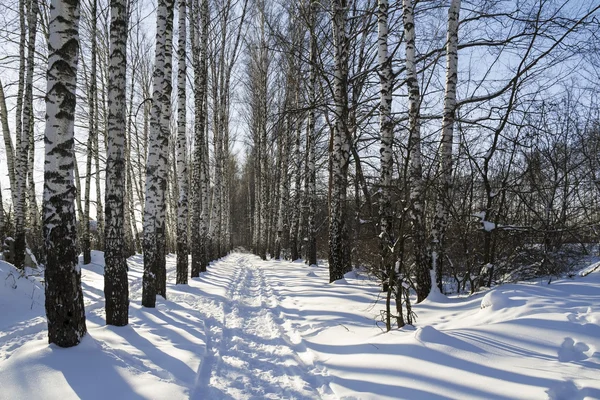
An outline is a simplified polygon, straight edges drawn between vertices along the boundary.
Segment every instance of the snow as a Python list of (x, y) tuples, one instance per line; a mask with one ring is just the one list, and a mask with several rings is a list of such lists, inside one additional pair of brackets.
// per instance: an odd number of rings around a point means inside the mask
[(0, 399), (46, 398), (51, 399), (159, 398), (228, 399), (399, 399), (600, 399), (600, 271), (589, 272), (586, 276), (554, 281), (551, 285), (531, 283), (503, 285), (484, 293), (464, 298), (433, 296), (413, 308), (418, 316), (416, 326), (384, 333), (377, 323), (384, 301), (377, 281), (355, 271), (346, 274), (342, 280), (329, 284), (327, 264), (309, 267), (299, 262), (263, 261), (253, 255), (237, 252), (211, 264), (200, 278), (191, 279), (189, 285), (175, 285), (175, 256), (168, 256), (168, 301), (158, 297), (155, 310), (140, 307), (143, 260), (140, 255), (129, 258), (130, 326), (112, 327), (104, 326), (103, 273), (103, 253), (92, 252), (92, 264), (81, 267), (89, 333), (78, 346), (66, 350), (47, 344), (43, 289), (37, 279), (23, 277), (10, 265), (0, 260)]
[(492, 222), (483, 220), (481, 222), (483, 225), (483, 229), (486, 231), (490, 232), (496, 228), (496, 224)]

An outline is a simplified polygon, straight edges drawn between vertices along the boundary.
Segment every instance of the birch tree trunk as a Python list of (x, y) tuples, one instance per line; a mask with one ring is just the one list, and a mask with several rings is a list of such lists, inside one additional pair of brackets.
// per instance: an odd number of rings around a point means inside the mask
[[(133, 98), (137, 74), (132, 71), (129, 97), (130, 110), (128, 120), (128, 136), (126, 142), (126, 162), (127, 174), (126, 179), (127, 185), (126, 205), (127, 209), (125, 213), (125, 224), (130, 227), (132, 244), (126, 256), (131, 256), (142, 251), (141, 243), (137, 227), (134, 191), (138, 194), (138, 200), (140, 203), (143, 201), (140, 195), (142, 190), (138, 188), (138, 181), (142, 179), (137, 179), (134, 170), (132, 158), (133, 147), (132, 140), (134, 136), (132, 131), (133, 121)], [(136, 66), (133, 66), (133, 70), (135, 71)]]
[[(391, 191), (393, 168), (392, 148), (393, 140), (393, 123), (391, 115), (393, 78), (391, 60), (388, 51), (388, 13), (389, 5), (387, 0), (378, 0), (378, 71), (380, 82), (379, 126), (381, 144), (380, 149), (380, 170), (379, 207), (381, 262), (381, 271), (383, 278), (383, 291), (389, 290), (388, 285), (395, 280), (394, 256), (395, 236), (391, 206)], [(388, 330), (392, 328), (388, 322)]]
[(25, 89), (23, 103), (23, 142), (27, 142), (22, 152), (26, 154), (25, 162), (22, 167), (25, 168), (27, 199), (27, 207), (30, 230), (32, 233), (31, 237), (36, 238), (38, 234), (39, 223), (38, 211), (36, 203), (34, 172), (34, 158), (35, 154), (34, 141), (34, 124), (33, 101), (33, 78), (36, 48), (37, 22), (39, 11), (37, 0), (30, 0), (27, 11), (28, 15), (28, 39), (27, 68), (25, 80)]
[(258, 78), (260, 83), (259, 88), (261, 94), (259, 111), (260, 115), (260, 123), (259, 127), (260, 137), (260, 201), (259, 205), (260, 223), (259, 251), (259, 255), (264, 261), (266, 258), (267, 249), (268, 243), (268, 201), (267, 182), (268, 170), (267, 147), (267, 122), (268, 106), (267, 102), (268, 84), (268, 58), (265, 34), (265, 2), (262, 0), (260, 8), (262, 11), (260, 18), (260, 40)]
[(319, 3), (317, 0), (310, 0), (311, 13), (309, 63), (309, 84), (308, 93), (309, 107), (306, 138), (306, 162), (305, 166), (306, 172), (306, 191), (305, 195), (307, 200), (307, 261), (309, 265), (317, 265), (316, 228), (316, 160), (315, 156), (316, 138), (315, 126), (316, 114), (316, 104), (318, 53), (316, 27)]
[(104, 249), (104, 232), (105, 228), (103, 204), (102, 200), (101, 183), (100, 154), (100, 143), (99, 120), (99, 112), (98, 100), (96, 97), (94, 100), (95, 115), (96, 117), (94, 121), (94, 136), (93, 149), (95, 169), (96, 212), (96, 217), (97, 225), (96, 223), (97, 240), (96, 249), (103, 251)]
[(16, 156), (15, 161), (15, 186), (11, 187), (15, 200), (14, 205), (14, 263), (17, 268), (23, 268), (25, 257), (25, 225), (26, 203), (25, 198), (27, 149), (25, 148), (23, 129), (23, 103), (26, 66), (26, 57), (25, 53), (27, 32), (25, 19), (26, 17), (25, 4), (25, 0), (19, 0), (19, 23), (20, 27), (18, 85), (15, 112), (15, 152)]
[(260, 135), (258, 127), (255, 127), (255, 156), (253, 161), (255, 186), (254, 189), (254, 213), (253, 224), (254, 228), (253, 237), (253, 241), (254, 251), (256, 255), (260, 255), (260, 241), (261, 233), (260, 204), (261, 180), (261, 152)]
[(11, 137), (10, 128), (8, 122), (8, 111), (4, 91), (3, 84), (0, 78), (0, 124), (2, 128), (3, 137), (5, 146), (5, 150), (8, 173), (10, 187), (11, 189), (11, 197), (13, 208), (16, 206), (17, 199), (16, 194), (17, 194), (15, 172), (15, 159), (14, 150)]
[[(88, 94), (88, 139), (87, 143), (88, 149), (86, 164), (85, 193), (84, 198), (84, 208), (82, 224), (83, 226), (82, 244), (83, 262), (86, 265), (91, 263), (90, 213), (90, 199), (92, 172), (92, 162), (94, 155), (95, 145), (97, 138), (96, 122), (97, 118), (96, 109), (97, 96), (96, 92), (97, 36), (97, 21), (96, 17), (97, 11), (97, 0), (92, 0), (91, 21), (91, 55), (90, 80)], [(96, 173), (98, 176), (99, 172), (97, 167)]]
[[(191, 277), (198, 277), (201, 272), (205, 271), (208, 263), (207, 253), (208, 215), (208, 180), (205, 172), (207, 160), (205, 158), (205, 139), (204, 135), (206, 118), (205, 105), (207, 74), (207, 44), (208, 22), (208, 5), (206, 0), (202, 0), (202, 6), (198, 9), (197, 1), (193, 0), (190, 4), (190, 35), (192, 43), (192, 53), (194, 69), (194, 88), (195, 122), (194, 130), (195, 140), (195, 145), (193, 157), (192, 196), (192, 232), (198, 229), (198, 241), (191, 246), (192, 258), (192, 264)], [(200, 20), (201, 30), (197, 28)], [(201, 14), (198, 21), (198, 10)]]
[(130, 173), (131, 169), (130, 140), (129, 129), (126, 129), (124, 160), (124, 183), (125, 190), (124, 197), (124, 254), (126, 258), (136, 254), (136, 243), (134, 229), (132, 226), (132, 220), (135, 225), (135, 214), (133, 202), (133, 191), (131, 174)]
[(290, 226), (290, 253), (292, 261), (301, 258), (301, 245), (300, 236), (301, 204), (302, 198), (301, 181), (302, 173), (301, 138), (300, 122), (298, 121), (293, 125), (296, 125), (294, 135), (294, 154), (293, 152), (294, 166), (293, 172), (294, 180), (294, 188), (292, 200), (292, 208)]
[(403, 0), (403, 17), (406, 52), (406, 67), (408, 96), (409, 137), (408, 141), (409, 163), (409, 185), (410, 189), (409, 198), (409, 217), (411, 224), (417, 283), (417, 302), (423, 301), (429, 293), (431, 285), (430, 266), (427, 260), (427, 253), (423, 204), (423, 189), (421, 153), (420, 116), (420, 106), (421, 98), (416, 66), (416, 50), (413, 0)]
[(186, 32), (187, 5), (185, 0), (179, 0), (178, 4), (179, 8), (178, 67), (177, 89), (178, 99), (178, 118), (177, 125), (178, 131), (176, 147), (177, 153), (177, 173), (179, 192), (177, 219), (177, 273), (176, 284), (187, 284), (188, 280), (188, 242), (187, 238), (188, 228), (188, 183), (187, 160), (186, 121)]
[(45, 305), (48, 324), (49, 343), (53, 343), (61, 347), (69, 347), (77, 345), (86, 333), (85, 313), (81, 283), (81, 272), (77, 263), (75, 196), (75, 188), (73, 175), (74, 119), (76, 102), (77, 66), (79, 47), (79, 0), (67, 2), (59, 0), (52, 0), (50, 7), (49, 57), (48, 62), (46, 106), (45, 155), (44, 182), (44, 233), (46, 252), (45, 284), (46, 288)]
[(333, 19), (332, 23), (334, 43), (334, 92), (335, 118), (330, 145), (329, 210), (329, 262), (330, 282), (341, 279), (345, 273), (352, 269), (349, 254), (348, 234), (346, 223), (346, 206), (347, 168), (350, 150), (348, 126), (348, 53), (349, 41), (346, 32), (348, 0), (334, 0), (332, 4), (333, 10)]
[[(283, 244), (283, 239), (284, 229), (287, 228), (285, 221), (285, 215), (287, 208), (289, 187), (288, 182), (288, 160), (289, 136), (293, 129), (292, 118), (294, 116), (288, 113), (286, 120), (286, 127), (284, 132), (280, 141), (280, 154), (279, 171), (280, 175), (279, 184), (279, 193), (277, 211), (276, 238), (274, 258), (280, 260)], [(292, 79), (288, 79), (288, 90), (293, 90), (289, 81)], [(288, 93), (287, 108), (291, 108), (289, 105), (290, 101), (289, 99), (290, 95)], [(290, 67), (289, 77), (292, 73), (291, 67)]]
[[(137, 77), (136, 68), (138, 68), (138, 61), (134, 58), (131, 67), (131, 78), (129, 92), (129, 100), (126, 104), (127, 114), (127, 120), (125, 130), (125, 139), (124, 144), (125, 148), (124, 157), (124, 174), (125, 186), (124, 209), (124, 237), (125, 241), (124, 252), (126, 258), (136, 254), (137, 236), (136, 220), (135, 213), (133, 195), (134, 182), (132, 180), (131, 144), (132, 132), (131, 126), (133, 121), (133, 102), (136, 77)], [(127, 110), (127, 103), (130, 105)], [(130, 15), (129, 10), (126, 14)]]
[(124, 326), (128, 324), (128, 312), (129, 300), (127, 270), (127, 264), (124, 249), (125, 166), (126, 101), (127, 29), (126, 0), (111, 0), (110, 49), (108, 98), (109, 112), (108, 119), (105, 199), (105, 256), (104, 289), (106, 304), (106, 321), (107, 325)]
[(157, 8), (157, 20), (155, 62), (153, 77), (153, 101), (151, 111), (151, 123), (148, 142), (148, 157), (146, 171), (146, 189), (144, 213), (144, 268), (142, 294), (142, 305), (146, 307), (155, 307), (157, 293), (165, 296), (165, 274), (163, 270), (165, 265), (166, 243), (165, 220), (166, 208), (167, 172), (171, 88), (171, 60), (173, 16), (174, 0), (159, 0)]
[[(20, 65), (16, 112), (16, 162), (15, 176), (16, 180), (16, 202), (15, 207), (14, 262), (16, 267), (21, 269), (25, 267), (26, 243), (25, 229), (27, 210), (27, 190), (29, 139), (29, 130), (31, 122), (31, 105), (33, 70), (33, 64), (28, 62), (30, 58), (33, 59), (33, 53), (29, 46), (29, 53), (26, 60), (25, 55), (27, 32), (25, 25), (25, 16), (27, 15), (29, 24), (36, 20), (36, 14), (31, 18), (31, 10), (26, 11), (24, 0), (20, 0), (19, 4), (20, 14), (20, 40), (19, 55)], [(35, 21), (34, 26), (29, 31), (30, 40), (32, 31), (35, 42)]]
[[(0, 79), (0, 124), (4, 140), (5, 148), (6, 160), (11, 191), (11, 198), (13, 209), (16, 203), (16, 191), (14, 157), (14, 151), (10, 134), (10, 130), (8, 122), (8, 114), (2, 81)], [(8, 235), (3, 206), (1, 195), (1, 188), (0, 190), (0, 247), (4, 242), (4, 238)]]
[(453, 133), (456, 105), (456, 91), (458, 67), (458, 25), (461, 0), (452, 0), (448, 12), (448, 26), (446, 48), (446, 81), (444, 101), (444, 112), (442, 122), (442, 134), (440, 142), (438, 172), (439, 185), (432, 231), (431, 272), (431, 291), (442, 290), (442, 272), (445, 250), (444, 240), (450, 212), (450, 202), (452, 187), (452, 179)]

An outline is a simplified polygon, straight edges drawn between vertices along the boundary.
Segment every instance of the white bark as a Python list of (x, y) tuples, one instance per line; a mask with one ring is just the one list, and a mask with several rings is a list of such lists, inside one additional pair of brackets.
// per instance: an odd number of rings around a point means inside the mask
[(296, 121), (294, 125), (294, 145), (293, 154), (294, 166), (292, 174), (294, 178), (294, 188), (292, 192), (292, 203), (290, 227), (290, 241), (291, 259), (294, 260), (301, 258), (301, 251), (302, 239), (300, 234), (301, 230), (300, 226), (302, 213), (301, 207), (302, 197), (302, 163), (301, 138), (301, 121)]
[(37, 0), (30, 0), (27, 11), (28, 15), (28, 36), (27, 69), (25, 79), (25, 89), (23, 101), (23, 147), (22, 151), (24, 159), (24, 164), (20, 167), (25, 169), (26, 186), (23, 190), (27, 192), (27, 207), (29, 223), (32, 230), (37, 234), (35, 227), (37, 227), (39, 222), (38, 211), (36, 201), (34, 174), (34, 158), (35, 154), (34, 141), (33, 89), (34, 60), (36, 49), (37, 22), (39, 11)]
[(179, 12), (179, 21), (178, 28), (179, 32), (178, 45), (178, 75), (177, 79), (178, 107), (176, 154), (177, 173), (179, 194), (177, 218), (177, 284), (186, 284), (188, 279), (188, 242), (187, 238), (188, 228), (188, 182), (187, 159), (186, 120), (186, 35), (187, 4), (185, 0), (178, 0)]
[(8, 111), (5, 98), (3, 84), (0, 78), (0, 124), (2, 128), (8, 172), (9, 182), (11, 190), (11, 198), (14, 210), (17, 200), (17, 196), (15, 170), (15, 157), (8, 120)]
[[(195, 236), (197, 231), (198, 240), (190, 244), (192, 256), (191, 277), (197, 277), (206, 267), (207, 261), (207, 245), (208, 223), (207, 219), (208, 205), (208, 183), (205, 178), (205, 139), (204, 135), (206, 118), (205, 105), (205, 97), (207, 77), (206, 62), (206, 52), (207, 46), (205, 32), (207, 28), (207, 16), (205, 12), (206, 1), (202, 1), (202, 6), (200, 7), (197, 0), (192, 0), (189, 4), (190, 14), (190, 35), (192, 51), (192, 58), (194, 73), (194, 113), (195, 117), (194, 132), (194, 147), (192, 163), (192, 186), (191, 197), (192, 201), (191, 234)], [(197, 28), (201, 25), (201, 30)]]
[(77, 265), (75, 190), (73, 171), (74, 127), (74, 118), (76, 102), (77, 64), (79, 49), (79, 1), (66, 2), (59, 0), (52, 0), (50, 7), (50, 20), (48, 69), (47, 78), (44, 183), (44, 235), (46, 250), (45, 284), (46, 288), (46, 310), (48, 325), (49, 342), (62, 347), (70, 347), (78, 344), (86, 333), (85, 314), (81, 284), (81, 273)]
[(430, 278), (430, 266), (427, 260), (427, 253), (424, 226), (423, 194), (424, 195), (422, 177), (420, 119), (420, 104), (421, 100), (416, 63), (416, 40), (414, 20), (414, 7), (413, 0), (403, 0), (403, 17), (406, 51), (406, 80), (408, 91), (409, 138), (408, 143), (409, 159), (409, 178), (410, 184), (409, 203), (410, 211), (409, 216), (412, 227), (412, 234), (417, 282), (417, 290), (418, 302), (422, 301), (428, 295), (431, 283)]
[(316, 228), (316, 162), (315, 156), (316, 138), (315, 126), (316, 116), (316, 103), (318, 56), (317, 39), (316, 27), (319, 3), (317, 0), (310, 0), (311, 11), (309, 64), (310, 70), (308, 94), (309, 106), (306, 137), (306, 161), (305, 165), (306, 173), (306, 191), (305, 195), (307, 200), (307, 235), (308, 239), (307, 248), (307, 261), (309, 265), (317, 265)]
[(380, 145), (380, 187), (379, 210), (382, 265), (383, 273), (387, 276), (392, 269), (394, 264), (393, 255), (393, 250), (395, 239), (393, 229), (393, 223), (391, 209), (391, 190), (393, 167), (392, 149), (393, 139), (393, 123), (391, 115), (393, 78), (391, 60), (388, 51), (388, 13), (389, 5), (387, 0), (379, 0), (378, 5), (378, 70), (380, 81), (379, 127), (381, 144)]
[(260, 8), (262, 12), (260, 18), (260, 39), (258, 59), (259, 64), (258, 71), (260, 104), (259, 108), (260, 118), (259, 133), (260, 131), (260, 202), (259, 206), (260, 224), (259, 251), (259, 257), (266, 259), (267, 248), (268, 218), (268, 203), (267, 191), (268, 171), (267, 146), (267, 118), (268, 112), (267, 97), (268, 89), (267, 85), (268, 69), (268, 59), (265, 28), (265, 2), (262, 0)]
[(106, 301), (106, 321), (108, 325), (124, 326), (128, 324), (128, 309), (129, 301), (126, 257), (124, 251), (125, 174), (126, 93), (127, 31), (126, 0), (111, 0), (110, 49), (108, 89), (109, 108), (107, 138), (107, 149), (105, 197), (105, 256), (104, 289)]
[(89, 108), (88, 115), (88, 139), (87, 144), (88, 148), (86, 168), (83, 220), (82, 218), (83, 230), (82, 249), (84, 265), (91, 263), (91, 254), (90, 219), (90, 197), (92, 173), (92, 163), (94, 155), (94, 146), (97, 141), (96, 118), (97, 120), (96, 107), (97, 98), (96, 89), (96, 68), (97, 38), (97, 24), (96, 20), (97, 8), (97, 0), (93, 0), (91, 12), (91, 62), (88, 95), (88, 102)]
[(173, 0), (159, 0), (157, 8), (157, 20), (155, 62), (153, 77), (153, 101), (151, 111), (151, 123), (148, 141), (148, 155), (146, 171), (146, 189), (144, 213), (144, 269), (142, 303), (145, 307), (154, 307), (157, 293), (165, 296), (165, 275), (164, 271), (166, 250), (166, 226), (165, 222), (166, 206), (167, 175), (170, 112), (171, 106), (171, 63), (173, 12), (174, 4)]
[(347, 170), (350, 152), (350, 147), (348, 125), (348, 54), (349, 40), (346, 33), (348, 2), (344, 0), (334, 0), (332, 4), (333, 10), (333, 19), (332, 23), (334, 43), (334, 88), (335, 120), (330, 145), (330, 173), (329, 228), (329, 260), (330, 282), (341, 279), (345, 273), (351, 269), (349, 254), (349, 248), (347, 228), (345, 223), (346, 207)]
[(452, 0), (448, 12), (448, 26), (446, 48), (446, 81), (444, 101), (444, 112), (442, 122), (442, 131), (439, 152), (438, 176), (439, 180), (439, 191), (436, 203), (436, 211), (433, 224), (432, 233), (431, 274), (432, 279), (431, 292), (437, 292), (441, 283), (441, 267), (443, 263), (444, 251), (444, 238), (449, 216), (449, 206), (452, 184), (452, 172), (453, 138), (456, 103), (456, 91), (458, 68), (458, 29), (461, 0)]
[[(27, 182), (29, 166), (30, 137), (33, 127), (32, 89), (33, 85), (33, 59), (35, 51), (35, 40), (37, 28), (37, 5), (35, 1), (27, 10), (24, 6), (24, 1), (20, 1), (19, 5), (21, 13), (20, 18), (21, 26), (20, 47), (19, 51), (20, 57), (19, 84), (17, 98), (16, 117), (16, 163), (15, 167), (16, 189), (15, 218), (15, 246), (14, 250), (15, 254), (14, 260), (16, 268), (24, 268), (26, 248), (25, 230), (27, 210)], [(28, 30), (29, 36), (25, 27), (25, 15), (27, 15)], [(29, 45), (26, 46), (25, 39), (28, 35)], [(29, 51), (25, 60), (25, 47)]]

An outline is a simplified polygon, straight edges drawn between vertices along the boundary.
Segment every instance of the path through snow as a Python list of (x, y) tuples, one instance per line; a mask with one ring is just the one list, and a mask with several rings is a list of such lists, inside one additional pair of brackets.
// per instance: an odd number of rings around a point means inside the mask
[(253, 257), (242, 254), (235, 254), (219, 262), (221, 273), (227, 274), (230, 279), (225, 296), (219, 300), (214, 299), (197, 305), (200, 312), (206, 315), (205, 319), (207, 342), (207, 351), (196, 387), (191, 398), (204, 399), (232, 398), (237, 399), (253, 398), (276, 399), (282, 398), (311, 399), (327, 397), (330, 392), (322, 377), (322, 368), (315, 366), (310, 356), (297, 338), (295, 343), (282, 327), (284, 323), (278, 311), (278, 299), (260, 267), (252, 262)]

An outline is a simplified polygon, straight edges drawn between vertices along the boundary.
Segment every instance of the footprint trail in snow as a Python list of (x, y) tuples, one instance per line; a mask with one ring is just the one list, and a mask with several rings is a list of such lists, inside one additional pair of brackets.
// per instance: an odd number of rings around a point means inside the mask
[(196, 387), (193, 391), (191, 399), (279, 399), (283, 398), (308, 399), (327, 397), (330, 391), (321, 378), (322, 372), (305, 354), (298, 354), (297, 347), (282, 327), (282, 321), (277, 316), (278, 301), (259, 267), (252, 263), (251, 257), (241, 254), (235, 254), (219, 262), (232, 269), (232, 275), (225, 299), (217, 301), (210, 301), (201, 306), (201, 311), (211, 316), (205, 319), (207, 340), (207, 353), (200, 370)]

